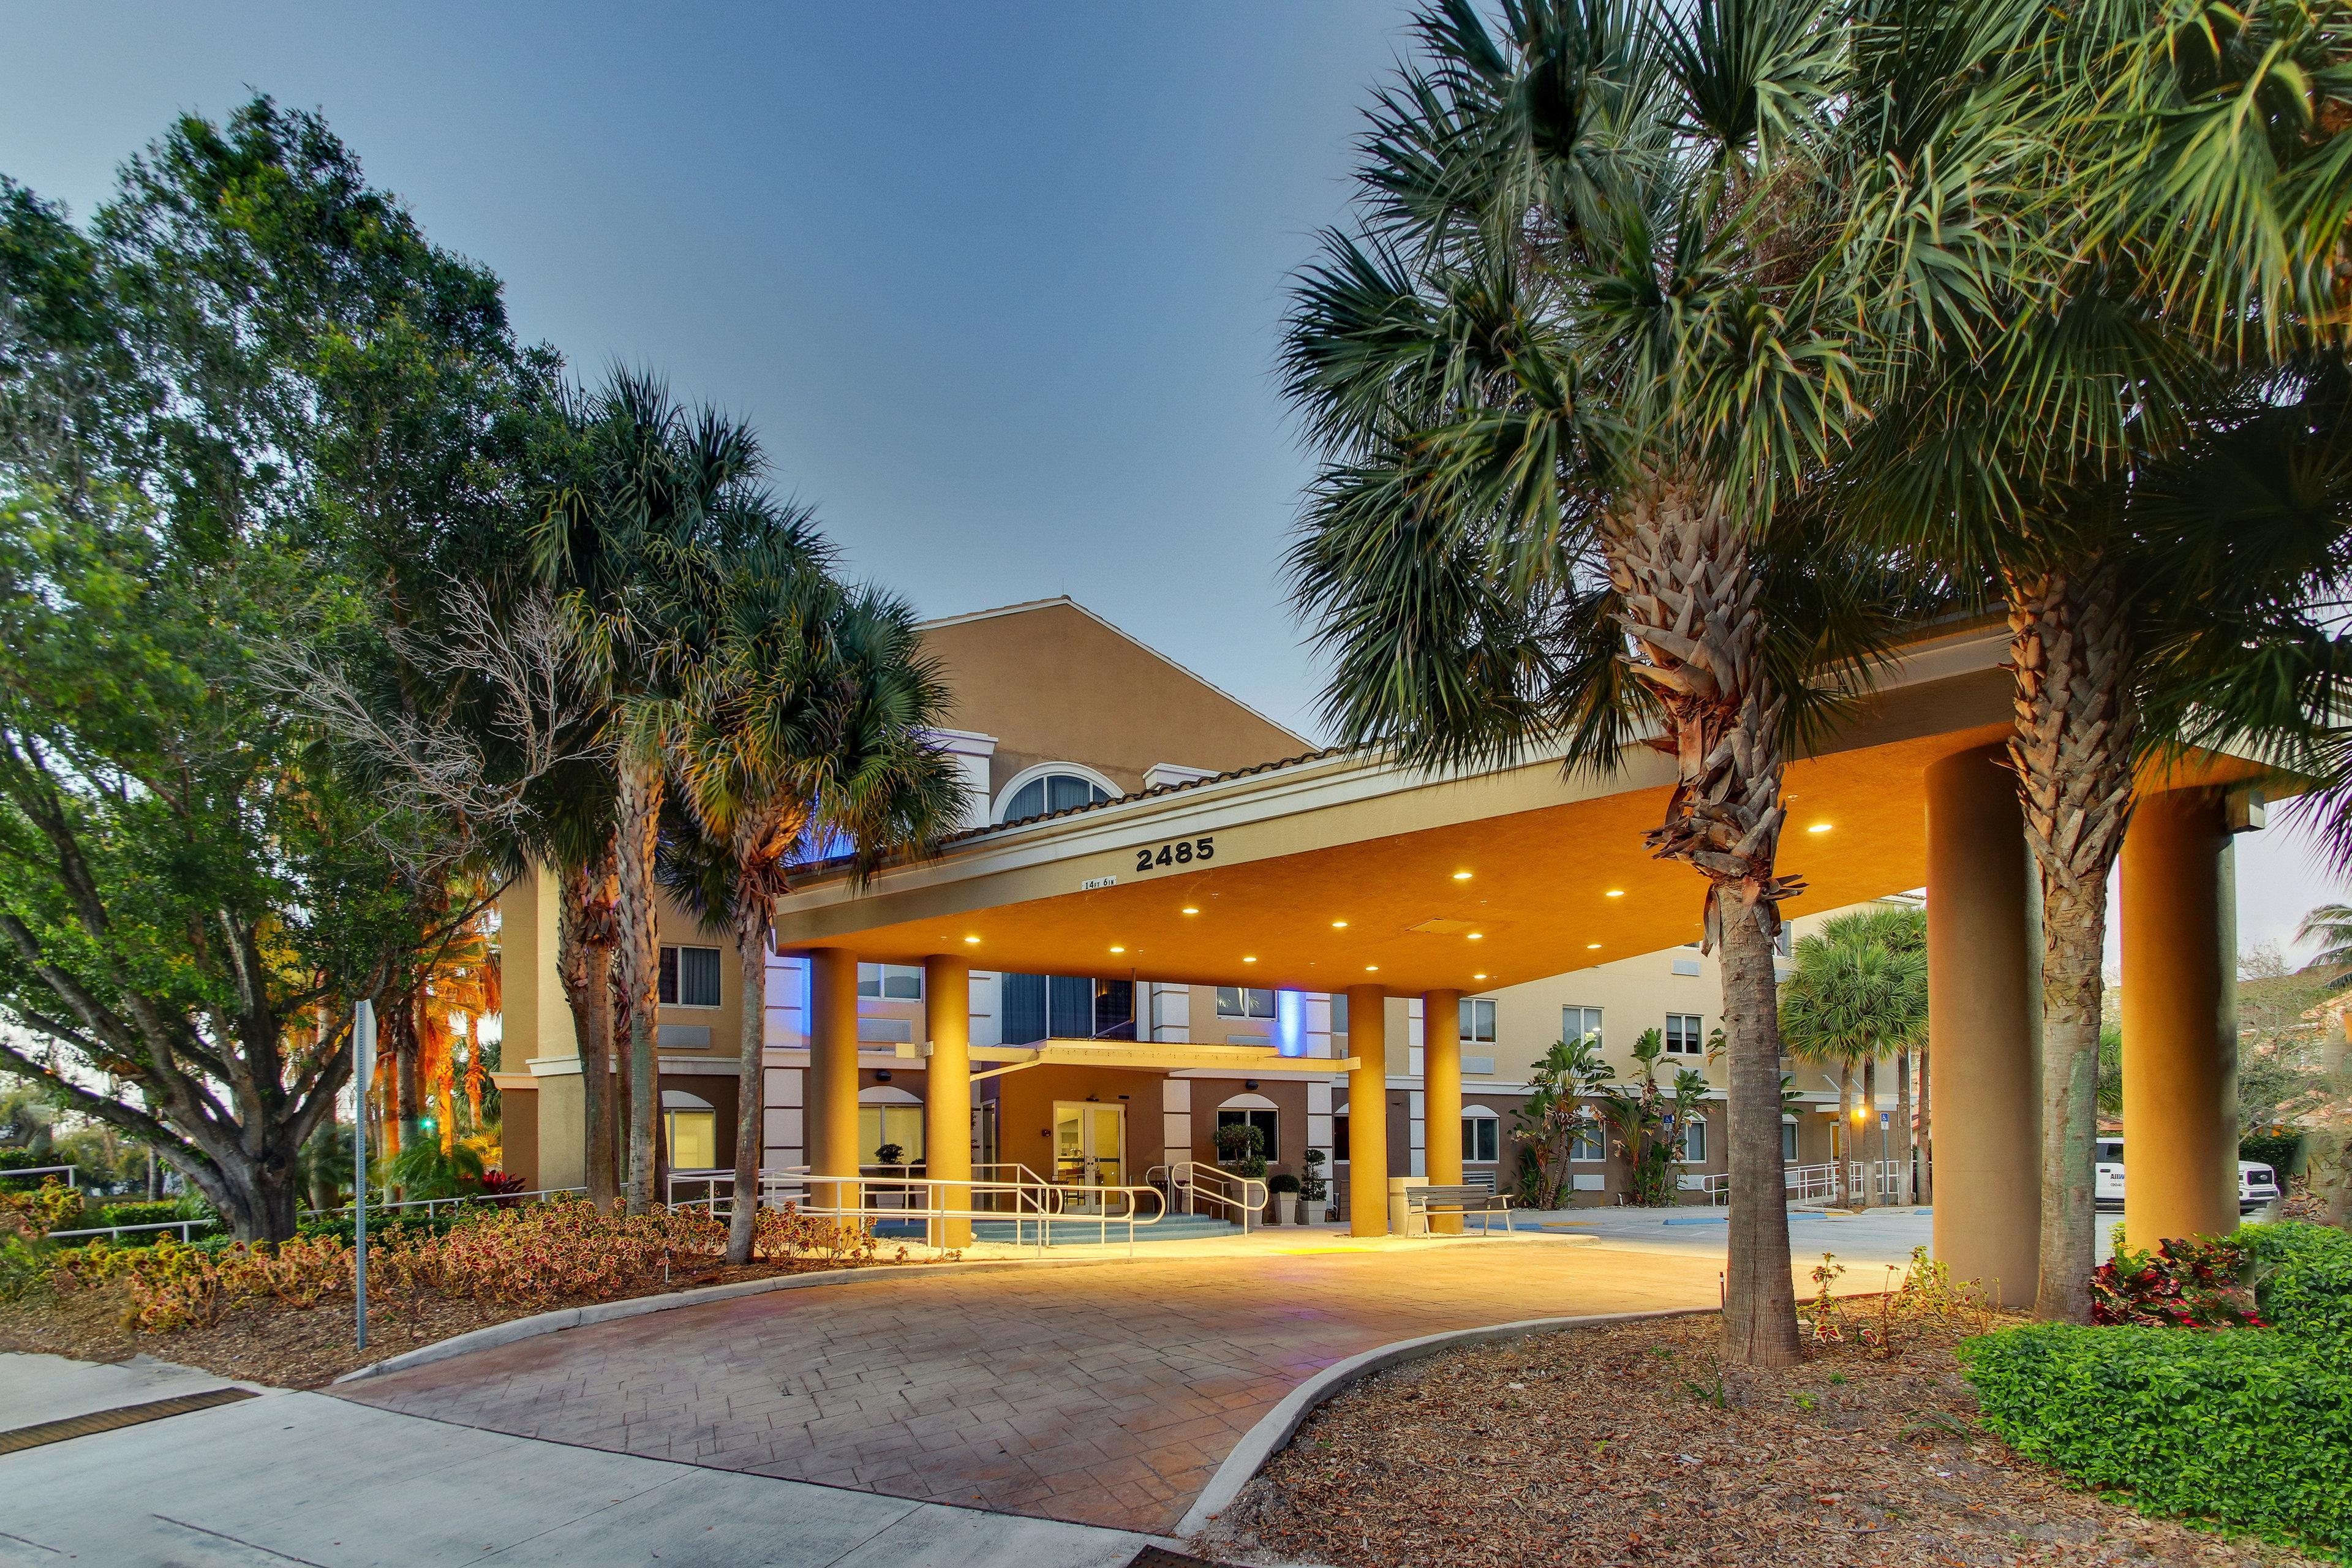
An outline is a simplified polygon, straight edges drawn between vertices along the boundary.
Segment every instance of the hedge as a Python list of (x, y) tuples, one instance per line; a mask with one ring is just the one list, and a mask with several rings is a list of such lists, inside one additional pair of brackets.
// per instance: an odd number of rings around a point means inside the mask
[(2288, 1180), (2300, 1155), (2304, 1140), (2301, 1133), (2282, 1135), (2260, 1134), (2241, 1139), (2238, 1159), (2270, 1165), (2282, 1184)]
[(2352, 1563), (2352, 1237), (2312, 1225), (2245, 1226), (2237, 1237), (2255, 1260), (2257, 1298), (2273, 1328), (2221, 1331), (2037, 1324), (1985, 1336), (1960, 1346), (1960, 1360), (1990, 1427), (2019, 1452), (2058, 1467), (2085, 1483), (2123, 1490), (2147, 1511), (2202, 1518), (2288, 1544), (2327, 1549)]

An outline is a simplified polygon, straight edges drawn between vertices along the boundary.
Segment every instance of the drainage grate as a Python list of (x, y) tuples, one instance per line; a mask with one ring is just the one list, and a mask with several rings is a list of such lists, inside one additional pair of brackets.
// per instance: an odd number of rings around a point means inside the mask
[(7, 1454), (84, 1436), (125, 1427), (256, 1397), (253, 1391), (231, 1387), (172, 1397), (0, 1432), (0, 1454)]

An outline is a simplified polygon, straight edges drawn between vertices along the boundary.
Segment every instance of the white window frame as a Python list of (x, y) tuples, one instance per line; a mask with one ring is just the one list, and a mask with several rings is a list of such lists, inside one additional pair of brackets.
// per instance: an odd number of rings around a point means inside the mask
[(1492, 998), (1465, 997), (1459, 1001), (1459, 1040), (1465, 1043), (1493, 1044), (1496, 1042), (1496, 1001)]
[[(923, 997), (924, 971), (921, 965), (900, 965), (860, 963), (857, 993), (861, 998), (899, 1001), (920, 1001)], [(894, 984), (900, 988), (893, 991)]]
[(1056, 761), (1034, 764), (1015, 774), (997, 795), (991, 807), (990, 821), (994, 824), (1003, 824), (1012, 801), (1024, 787), (1038, 779), (1055, 774), (1067, 774), (1080, 778), (1103, 790), (1108, 798), (1117, 799), (1126, 793), (1121, 786), (1097, 770), (1075, 762)]
[[(1488, 1107), (1466, 1104), (1463, 1109), (1463, 1161), (1465, 1164), (1500, 1165), (1502, 1158), (1501, 1118)], [(1490, 1129), (1494, 1153), (1488, 1155), (1478, 1152), (1480, 1136), (1475, 1129)]]
[(1800, 1146), (1800, 1125), (1796, 1117), (1784, 1115), (1782, 1121), (1782, 1157), (1785, 1164), (1792, 1164), (1798, 1162)]
[[(1220, 986), (1216, 988), (1216, 1016), (1226, 1018), (1271, 1020), (1276, 1016), (1276, 990), (1262, 988)], [(1255, 1010), (1259, 996), (1265, 997), (1265, 1011), (1261, 1013)], [(1227, 1004), (1227, 993), (1234, 994), (1234, 1008), (1229, 1009)]]
[[(1706, 1138), (1708, 1119), (1703, 1115), (1693, 1117), (1683, 1130), (1680, 1136), (1675, 1163), (1686, 1165), (1704, 1165), (1707, 1160)], [(1691, 1138), (1695, 1132), (1697, 1138), (1698, 1152), (1695, 1157), (1690, 1154)]]
[[(1671, 1012), (1666, 1015), (1666, 1025), (1663, 1034), (1665, 1056), (1697, 1057), (1705, 1054), (1705, 1017), (1703, 1014)], [(1675, 1044), (1676, 1020), (1688, 1020), (1691, 1026), (1688, 1046), (1679, 1047)]]
[[(1576, 1123), (1570, 1147), (1570, 1163), (1605, 1163), (1608, 1158), (1606, 1124), (1595, 1114), (1589, 1115)], [(1577, 1150), (1589, 1146), (1596, 1150), (1592, 1154), (1580, 1154)]]
[[(1593, 1037), (1596, 1049), (1605, 1049), (1606, 1036), (1601, 1024), (1604, 1010), (1598, 1007), (1571, 1005), (1563, 1007), (1561, 1038), (1571, 1045), (1588, 1034)], [(1579, 1015), (1580, 1025), (1589, 1018), (1592, 1026), (1571, 1029), (1567, 1017), (1571, 1012)]]
[[(715, 1011), (723, 1008), (725, 1002), (725, 965), (722, 949), (696, 944), (659, 943), (662, 952), (673, 952), (680, 955), (671, 968), (675, 980), (674, 997), (661, 1000), (658, 995), (660, 963), (658, 952), (656, 968), (657, 1006), (677, 1007), (698, 1011)], [(683, 1001), (685, 972), (684, 953), (689, 951), (712, 953), (719, 993), (716, 1000), (707, 1003)]]

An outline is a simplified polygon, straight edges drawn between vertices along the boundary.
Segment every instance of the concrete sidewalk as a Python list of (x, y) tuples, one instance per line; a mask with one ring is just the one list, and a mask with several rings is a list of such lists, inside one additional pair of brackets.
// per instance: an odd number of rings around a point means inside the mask
[[(1140, 1535), (732, 1473), (507, 1436), (382, 1411), (315, 1394), (277, 1394), (0, 1457), (0, 1565), (104, 1564), (109, 1568), (280, 1568), (290, 1562), (322, 1568), (452, 1568), (471, 1563), (721, 1568), (1121, 1568), (1152, 1541)], [(111, 1368), (42, 1356), (0, 1355), (0, 1427), (220, 1386), (223, 1379), (157, 1365)]]

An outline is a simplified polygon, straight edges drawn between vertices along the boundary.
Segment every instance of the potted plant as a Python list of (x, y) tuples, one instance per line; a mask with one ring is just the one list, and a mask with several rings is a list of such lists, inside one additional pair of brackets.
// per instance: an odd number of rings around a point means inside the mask
[(1330, 1201), (1330, 1189), (1322, 1171), (1328, 1156), (1319, 1149), (1309, 1148), (1304, 1154), (1305, 1175), (1302, 1180), (1299, 1202), (1299, 1223), (1305, 1224), (1311, 1205), (1324, 1205), (1323, 1214), (1326, 1222), (1335, 1222), (1339, 1217), (1336, 1203)]
[(876, 1152), (877, 1163), (887, 1166), (897, 1166), (902, 1164), (904, 1152), (902, 1146), (894, 1142), (887, 1142), (878, 1146)]
[(1221, 1126), (1215, 1131), (1214, 1141), (1221, 1167), (1236, 1174), (1251, 1178), (1264, 1178), (1266, 1167), (1263, 1134), (1259, 1129), (1250, 1124), (1238, 1122)]
[(1271, 1175), (1267, 1181), (1270, 1200), (1266, 1213), (1266, 1222), (1271, 1225), (1283, 1223), (1280, 1216), (1286, 1208), (1291, 1209), (1293, 1224), (1304, 1224), (1304, 1215), (1297, 1206), (1297, 1194), (1301, 1186), (1300, 1179), (1286, 1172)]

